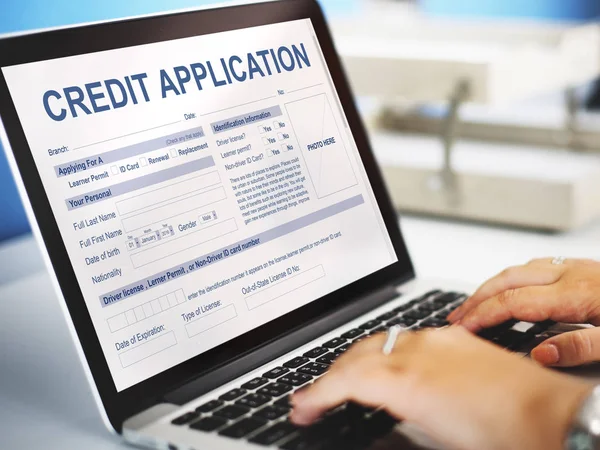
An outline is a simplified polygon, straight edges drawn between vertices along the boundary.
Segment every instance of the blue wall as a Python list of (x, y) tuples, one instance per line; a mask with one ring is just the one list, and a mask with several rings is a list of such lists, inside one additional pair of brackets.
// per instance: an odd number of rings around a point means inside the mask
[[(219, 0), (0, 0), (0, 33), (11, 32), (50, 27), (116, 18), (192, 7), (219, 2)], [(28, 232), (29, 226), (18, 196), (17, 190), (8, 167), (4, 152), (0, 144), (0, 241)], [(343, 10), (349, 8), (354, 0), (322, 0), (327, 12)]]

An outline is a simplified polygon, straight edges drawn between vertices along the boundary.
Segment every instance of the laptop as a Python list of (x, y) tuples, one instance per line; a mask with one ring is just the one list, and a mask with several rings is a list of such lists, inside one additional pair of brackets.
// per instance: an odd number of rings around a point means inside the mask
[[(289, 394), (326, 374), (332, 363), (356, 341), (395, 325), (414, 330), (447, 326), (446, 316), (466, 299), (468, 287), (417, 279), (392, 207), (319, 5), (313, 0), (285, 0), (189, 11), (10, 36), (0, 40), (0, 108), (2, 139), (27, 212), (62, 303), (67, 321), (106, 426), (132, 444), (155, 449), (366, 448), (391, 442), (395, 449), (419, 447), (385, 411), (344, 404), (312, 427), (301, 430), (288, 421)], [(546, 330), (547, 324), (507, 324), (488, 332), (487, 338), (514, 351)]]

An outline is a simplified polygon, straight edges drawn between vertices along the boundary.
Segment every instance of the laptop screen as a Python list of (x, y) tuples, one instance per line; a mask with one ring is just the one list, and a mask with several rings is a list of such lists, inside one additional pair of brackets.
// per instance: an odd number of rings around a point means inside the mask
[(310, 20), (307, 19), (6, 67), (2, 70), (118, 392), (256, 328), (398, 261)]

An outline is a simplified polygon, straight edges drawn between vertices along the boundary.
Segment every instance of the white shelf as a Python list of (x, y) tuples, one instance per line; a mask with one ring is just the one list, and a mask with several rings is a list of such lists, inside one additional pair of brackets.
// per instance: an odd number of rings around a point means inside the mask
[(471, 101), (486, 104), (510, 102), (588, 82), (600, 74), (600, 25), (544, 24), (531, 21), (481, 21), (449, 20), (425, 18), (411, 8), (388, 6), (384, 8), (367, 8), (358, 14), (333, 21), (332, 28), (337, 48), (342, 57), (356, 95), (371, 95), (388, 98), (398, 97), (409, 100), (423, 102), (446, 101), (460, 80), (468, 80), (471, 87)]
[(575, 154), (571, 151), (462, 141), (458, 142), (453, 157), (453, 166), (458, 184), (459, 200), (457, 204), (452, 204), (444, 191), (437, 188), (436, 179), (443, 166), (443, 154), (440, 142), (434, 137), (415, 136), (376, 132), (371, 139), (395, 206), (399, 210), (550, 230), (567, 230), (587, 224), (600, 215), (600, 154)]

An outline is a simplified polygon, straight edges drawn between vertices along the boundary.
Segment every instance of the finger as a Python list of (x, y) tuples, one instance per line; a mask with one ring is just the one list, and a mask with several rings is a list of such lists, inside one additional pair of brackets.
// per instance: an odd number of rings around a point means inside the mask
[(449, 321), (454, 322), (460, 320), (467, 314), (486, 300), (510, 289), (516, 289), (528, 286), (542, 286), (552, 284), (559, 280), (565, 270), (564, 266), (545, 264), (538, 264), (533, 262), (527, 265), (511, 267), (505, 270), (482, 285), (461, 307), (457, 309), (448, 317)]
[(531, 352), (532, 359), (545, 366), (570, 367), (600, 361), (600, 328), (591, 328), (565, 333), (551, 338), (545, 341)]
[[(585, 259), (567, 258), (559, 265), (576, 266), (582, 264), (596, 263), (596, 261), (592, 259)], [(554, 257), (548, 257), (544, 258), (540, 258), (531, 260), (527, 265), (544, 265), (551, 264), (558, 258)]]
[(537, 258), (533, 259), (526, 264), (528, 265), (545, 265), (553, 263), (551, 262), (556, 258), (552, 257), (546, 257), (542, 258)]
[(386, 362), (386, 355), (373, 353), (368, 355), (362, 355), (358, 358), (348, 359), (335, 369), (320, 379), (311, 386), (294, 394), (292, 398), (293, 410), (290, 416), (291, 420), (300, 425), (307, 425), (313, 422), (326, 412), (348, 401), (353, 401), (371, 407), (377, 407), (383, 405), (389, 397), (393, 384), (392, 376)]
[(559, 299), (558, 289), (550, 286), (532, 286), (515, 289), (509, 289), (481, 303), (465, 315), (460, 322), (461, 326), (474, 333), (486, 328), (495, 326), (512, 319), (534, 322), (538, 322), (550, 319), (556, 320), (565, 315), (560, 311), (561, 305)]
[[(301, 425), (310, 424), (326, 411), (351, 400), (370, 406), (377, 407), (385, 403), (386, 395), (389, 399), (389, 370), (384, 366), (390, 362), (390, 357), (383, 354), (382, 350), (387, 337), (383, 334), (377, 334), (354, 345), (337, 360), (326, 375), (315, 383), (303, 390), (296, 392), (292, 397), (291, 401), (294, 406), (291, 416), (292, 420)], [(414, 333), (405, 333), (396, 340), (395, 351), (411, 337)], [(388, 390), (381, 388), (388, 379)]]

